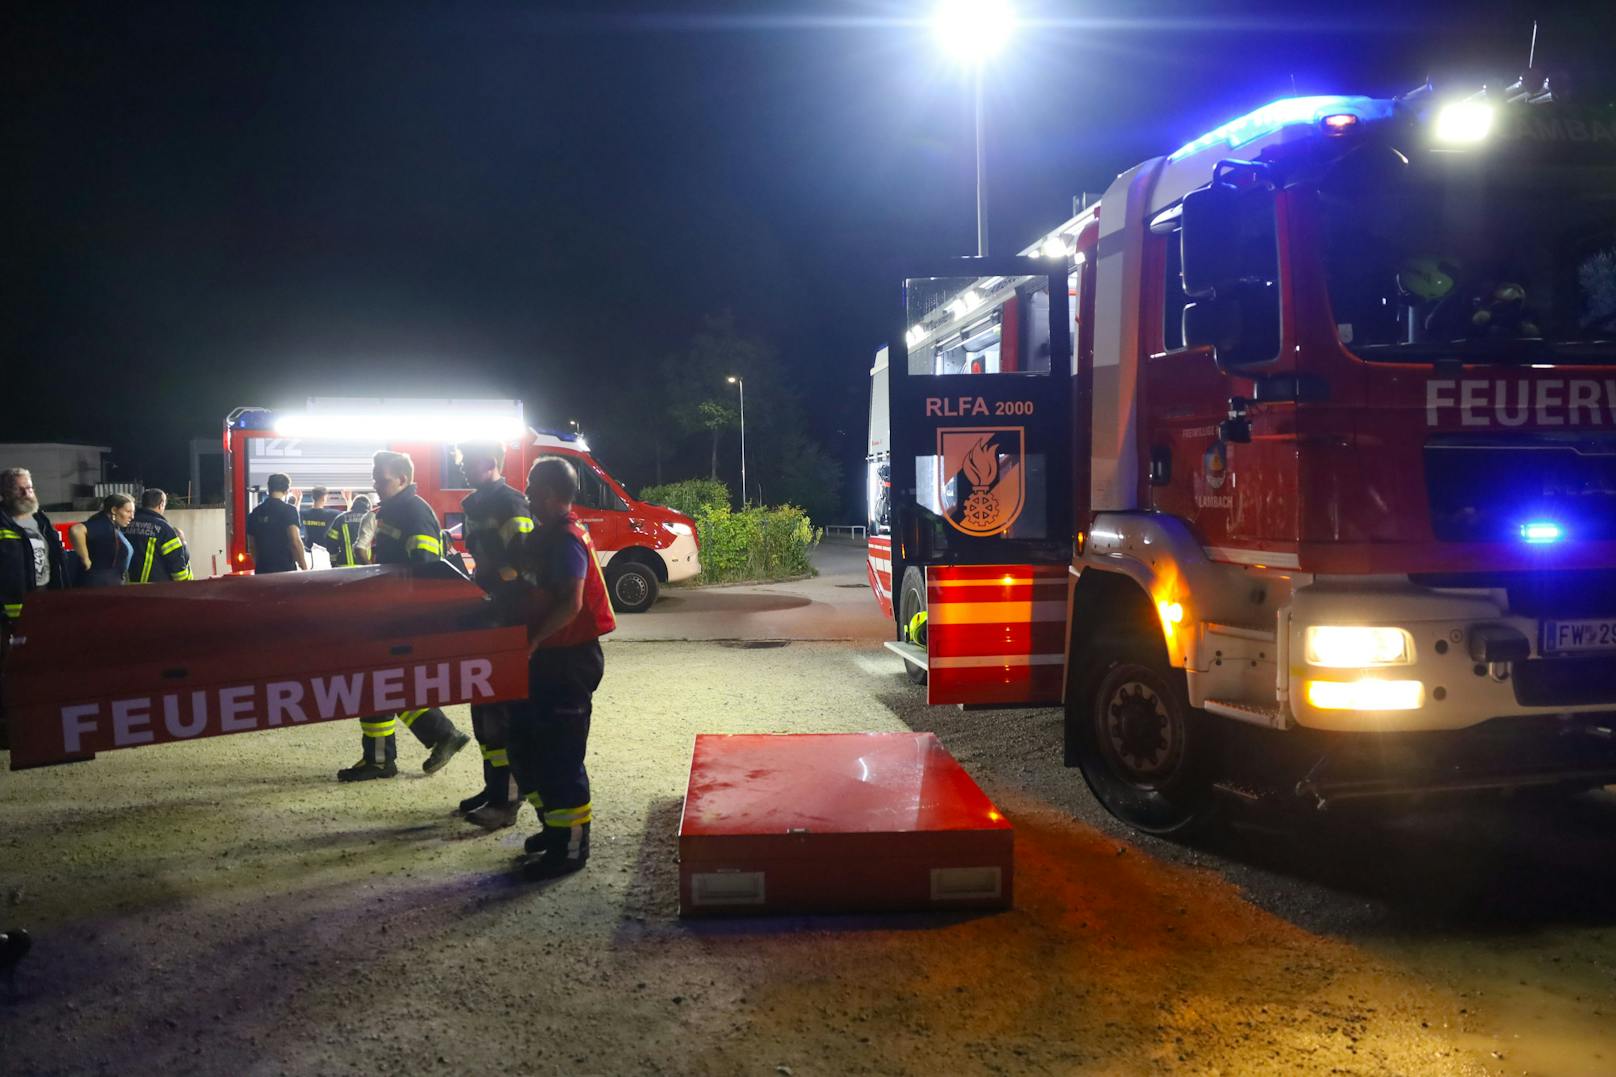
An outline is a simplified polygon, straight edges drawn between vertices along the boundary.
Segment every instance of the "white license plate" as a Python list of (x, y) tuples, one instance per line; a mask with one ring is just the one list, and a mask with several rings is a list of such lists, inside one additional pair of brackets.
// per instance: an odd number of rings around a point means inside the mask
[(1544, 621), (1541, 626), (1540, 651), (1545, 654), (1562, 654), (1609, 651), (1616, 651), (1616, 618), (1593, 618), (1561, 621)]

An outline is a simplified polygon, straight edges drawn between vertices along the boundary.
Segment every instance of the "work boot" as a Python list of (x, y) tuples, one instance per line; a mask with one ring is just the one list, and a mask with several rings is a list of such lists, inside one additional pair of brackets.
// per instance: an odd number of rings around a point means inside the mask
[(355, 782), (396, 777), (397, 769), (394, 760), (388, 760), (383, 763), (378, 763), (363, 760), (351, 767), (337, 771), (337, 779), (342, 782)]
[(429, 756), (422, 766), (423, 771), (428, 774), (432, 774), (443, 768), (449, 760), (471, 741), (471, 737), (464, 733), (457, 731), (434, 745)]
[(520, 810), (521, 802), (500, 803), (489, 801), (466, 814), (466, 820), (486, 830), (491, 831), (513, 826)]
[(577, 871), (584, 867), (589, 857), (589, 822), (572, 827), (549, 827), (538, 836), (542, 839), (541, 850), (527, 855), (519, 862), (518, 869), (523, 877), (530, 880), (543, 880), (557, 878)]
[(486, 787), (469, 797), (462, 799), (457, 806), (456, 813), (465, 816), (471, 813), (491, 801), (491, 791)]

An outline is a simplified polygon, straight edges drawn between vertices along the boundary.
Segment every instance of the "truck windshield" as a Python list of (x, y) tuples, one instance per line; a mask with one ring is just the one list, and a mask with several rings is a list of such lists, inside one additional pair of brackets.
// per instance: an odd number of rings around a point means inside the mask
[(1444, 161), (1429, 155), (1395, 171), (1376, 170), (1373, 179), (1351, 168), (1324, 178), (1319, 187), (1329, 291), (1339, 338), (1348, 349), (1367, 360), (1400, 361), (1452, 358), (1471, 362), (1522, 363), (1600, 363), (1616, 361), (1616, 186), (1608, 169), (1535, 169), (1521, 164), (1469, 159)]

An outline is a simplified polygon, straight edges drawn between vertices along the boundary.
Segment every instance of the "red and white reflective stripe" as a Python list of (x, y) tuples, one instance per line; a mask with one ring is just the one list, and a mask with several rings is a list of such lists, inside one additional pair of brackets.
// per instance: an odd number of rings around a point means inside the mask
[(938, 566), (927, 569), (928, 612), (927, 629), (929, 703), (1058, 703), (1064, 686), (1066, 626), (1070, 580), (1069, 566), (1014, 566)]
[(891, 546), (891, 538), (871, 536), (868, 541), (867, 574), (871, 587), (880, 605), (888, 617), (892, 616), (892, 574), (890, 554)]

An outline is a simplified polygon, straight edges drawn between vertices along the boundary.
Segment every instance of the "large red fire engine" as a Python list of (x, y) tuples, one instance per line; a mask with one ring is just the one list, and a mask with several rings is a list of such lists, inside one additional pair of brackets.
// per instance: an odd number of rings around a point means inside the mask
[(1142, 829), (1169, 833), (1204, 819), (1222, 792), (1249, 798), (1298, 796), (1315, 805), (1361, 797), (1543, 785), (1585, 787), (1616, 781), (1616, 115), (1559, 99), (1535, 76), (1502, 91), (1446, 100), (1428, 87), (1396, 99), (1338, 96), (1282, 99), (1121, 174), (1100, 199), (1013, 258), (964, 259), (907, 274), (904, 319), (872, 369), (869, 580), (895, 627), (893, 643), (934, 703), (1065, 704), (1065, 754), (1110, 811)]
[(579, 434), (537, 431), (527, 427), (518, 401), (315, 400), (305, 412), (287, 413), (240, 407), (225, 421), (228, 556), (235, 571), (251, 571), (243, 520), (264, 495), (267, 476), (282, 471), (302, 490), (318, 485), (354, 493), (370, 489), (373, 452), (384, 449), (407, 452), (413, 460), (418, 493), (431, 505), (459, 545), (461, 537), (461, 503), (470, 490), (453, 451), (458, 440), (503, 440), (507, 446), (505, 480), (522, 490), (530, 464), (545, 456), (561, 456), (575, 465), (581, 484), (576, 510), (595, 543), (616, 610), (641, 613), (655, 602), (661, 584), (687, 579), (700, 573), (694, 521), (673, 509), (636, 500), (592, 457), (587, 442)]

